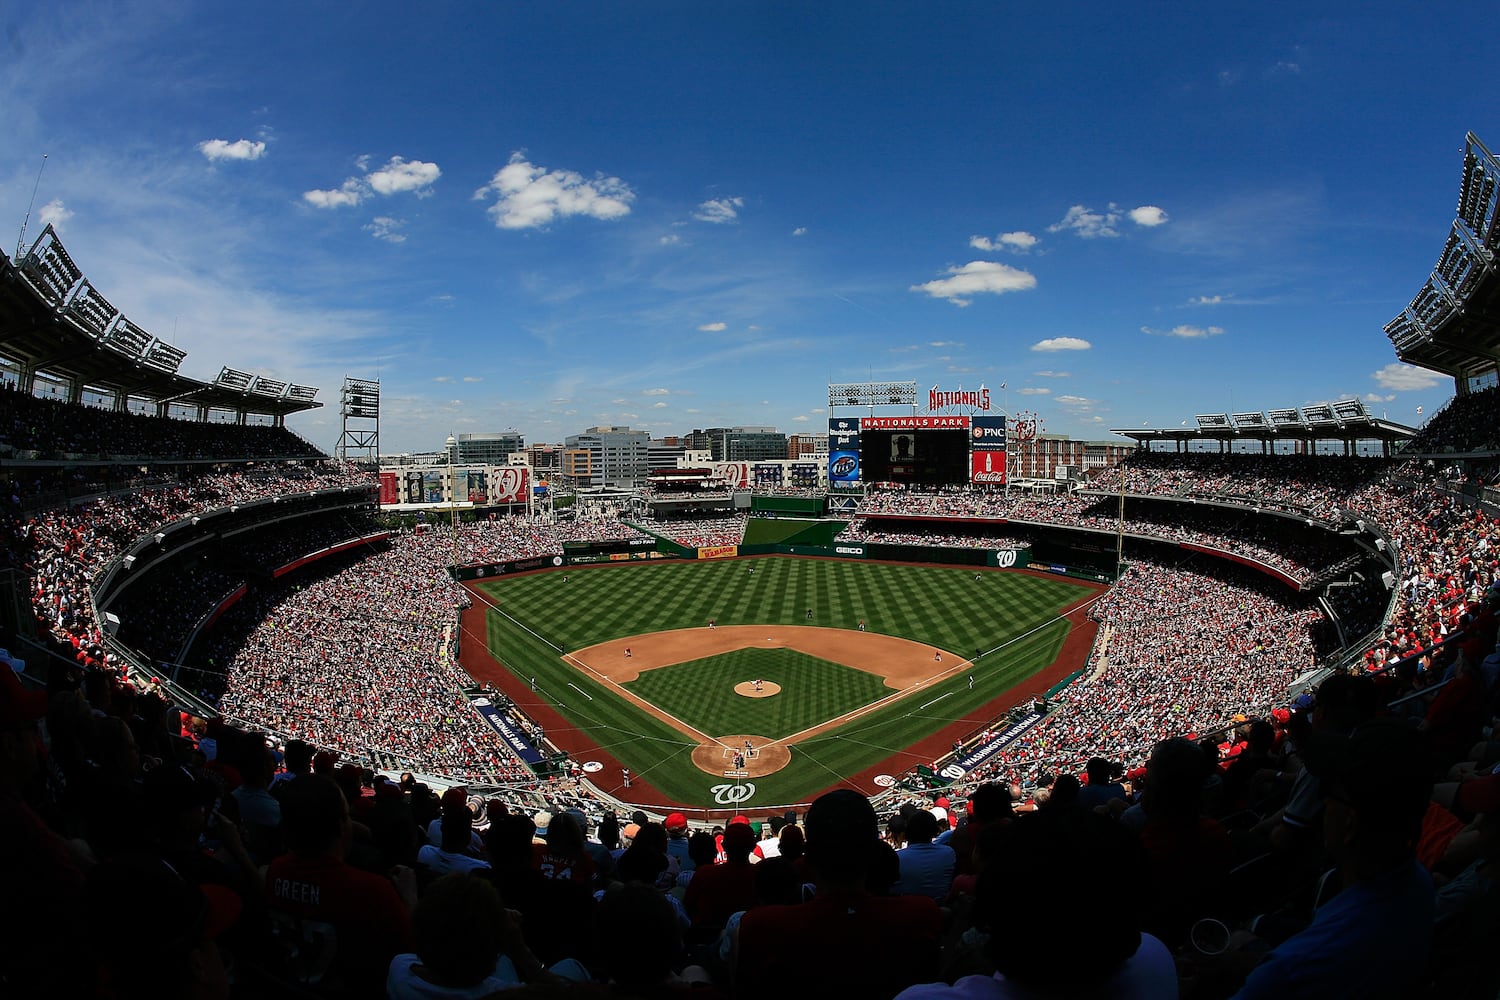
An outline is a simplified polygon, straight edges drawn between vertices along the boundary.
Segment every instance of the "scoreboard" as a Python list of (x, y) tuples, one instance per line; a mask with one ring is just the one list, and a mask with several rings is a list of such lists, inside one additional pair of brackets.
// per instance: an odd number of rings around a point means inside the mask
[(1006, 482), (1007, 417), (1003, 416), (933, 415), (881, 416), (829, 419), (829, 481), (831, 491), (858, 491), (866, 484), (887, 483), (932, 486), (971, 484), (1002, 485)]

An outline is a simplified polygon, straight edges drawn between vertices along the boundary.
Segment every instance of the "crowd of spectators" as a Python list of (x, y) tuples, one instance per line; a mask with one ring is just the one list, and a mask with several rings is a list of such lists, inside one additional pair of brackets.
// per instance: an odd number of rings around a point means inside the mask
[[(112, 682), (108, 671), (54, 670), (47, 697), (22, 690), (9, 663), (0, 662), (0, 827), (12, 906), (26, 914), (0, 963), (0, 983), (20, 995), (270, 996), (308, 987), (320, 995), (479, 996), (513, 985), (632, 996), (761, 994), (781, 987), (908, 999), (1019, 996), (1494, 995), (1500, 983), (1484, 949), (1500, 921), (1489, 868), (1500, 841), (1500, 744), (1492, 741), (1498, 703), (1496, 518), (1455, 494), (1449, 472), (1421, 463), (1313, 462), (1272, 457), (1175, 455), (1134, 461), (1120, 471), (1127, 493), (1272, 505), (1337, 525), (1368, 518), (1392, 558), (1393, 590), (1371, 577), (1329, 595), (1339, 618), (1384, 626), (1360, 673), (1337, 675), (1288, 709), (1288, 684), (1327, 659), (1331, 637), (1318, 606), (1252, 571), (1202, 557), (1142, 558), (1090, 609), (1102, 636), (1091, 664), (1020, 738), (965, 777), (965, 795), (910, 804), (891, 818), (883, 845), (870, 801), (846, 789), (819, 798), (802, 820), (690, 832), (682, 818), (616, 817), (578, 784), (541, 788), (472, 711), (450, 649), (464, 595), (444, 572), (451, 562), (491, 562), (560, 552), (567, 541), (645, 537), (609, 515), (562, 523), (511, 517), (399, 534), (244, 603), (218, 635), (207, 672), (223, 674), (223, 720), (189, 720), (152, 691)], [(114, 554), (164, 524), (218, 505), (334, 484), (343, 473), (235, 473), (169, 483), (58, 510), (9, 510), (6, 555), (26, 576), (40, 622), (87, 667), (103, 659), (88, 587)], [(1101, 497), (1006, 498), (999, 491), (877, 492), (860, 513), (902, 518), (897, 536), (924, 539), (912, 516), (998, 518), (1075, 525), (1108, 515)], [(1152, 536), (1200, 542), (1312, 576), (1329, 555), (1252, 528), (1170, 516), (1156, 507), (1129, 520)], [(488, 801), (337, 763), (339, 754), (516, 780), (531, 795)], [(81, 957), (60, 927), (79, 922), (93, 945)], [(195, 612), (163, 617), (162, 635), (174, 635)], [(531, 816), (516, 807), (545, 794), (549, 806)], [(205, 593), (234, 581), (205, 576)], [(312, 928), (333, 932), (310, 950)]]
[(1483, 390), (1455, 397), (1423, 426), (1411, 443), (1410, 450), (1417, 452), (1493, 452), (1500, 448), (1500, 386), (1491, 386)]
[(107, 494), (58, 507), (27, 511), (16, 497), (4, 511), (4, 557), (26, 580), (30, 603), (41, 627), (57, 640), (71, 645), (81, 658), (93, 662), (102, 643), (102, 629), (95, 616), (92, 587), (106, 566), (138, 540), (173, 522), (201, 512), (238, 503), (318, 489), (373, 485), (370, 477), (330, 462), (312, 467), (249, 468), (232, 472), (212, 472), (156, 482), (142, 490)]
[(482, 773), (500, 781), (524, 783), (535, 779), (530, 769), (512, 753), (471, 705), (463, 689), (473, 683), (452, 659), (452, 636), (469, 597), (447, 574), (451, 552), (439, 533), (404, 533), (349, 560), (334, 560), (328, 571), (259, 595), (236, 606), (216, 627), (211, 665), (225, 672), (225, 689), (218, 706), (227, 717), (268, 728), (284, 736), (351, 755), (396, 758), (432, 773), (455, 772)]
[(327, 458), (321, 450), (285, 427), (269, 425), (243, 425), (161, 417), (69, 404), (61, 400), (29, 395), (18, 390), (13, 383), (0, 383), (0, 453), (27, 459), (59, 459), (187, 461), (280, 460), (295, 458)]
[[(262, 730), (186, 718), (154, 692), (58, 672), (46, 693), (24, 691), (8, 666), (0, 665), (0, 816), (8, 903), (29, 918), (14, 924), (0, 963), (8, 995), (207, 997), (481, 997), (506, 988), (575, 997), (761, 996), (795, 981), (806, 992), (908, 1000), (1044, 997), (1494, 996), (1500, 977), (1487, 948), (1500, 915), (1489, 867), (1500, 857), (1500, 745), (1483, 739), (1495, 719), (1495, 688), (1454, 649), (1429, 669), (1452, 679), (1428, 704), (1384, 709), (1402, 682), (1339, 674), (1294, 708), (1239, 716), (1209, 739), (1159, 738), (1135, 767), (1105, 751), (1023, 786), (1001, 781), (905, 802), (882, 818), (870, 800), (849, 788), (825, 793), (801, 815), (737, 816), (720, 826), (552, 803), (539, 808), (371, 771), (296, 740), (281, 746)], [(1497, 624), (1486, 603), (1472, 624), (1477, 643), (1494, 645)], [(1145, 574), (1141, 593), (1176, 602), (1171, 582)]]
[[(1084, 493), (1032, 497), (984, 489), (969, 491), (950, 490), (934, 493), (900, 490), (873, 493), (860, 505), (859, 516), (845, 532), (849, 538), (881, 531), (908, 536), (925, 533), (904, 523), (891, 532), (891, 518), (1002, 520), (1114, 531), (1122, 527), (1125, 533), (1214, 548), (1272, 567), (1303, 584), (1328, 575), (1350, 561), (1351, 546), (1340, 536), (1294, 522), (1260, 517), (1253, 511), (1242, 512), (1131, 500), (1122, 522), (1117, 498)], [(942, 526), (931, 533), (953, 541), (921, 544), (965, 544), (964, 535)], [(989, 547), (982, 540), (967, 545)]]
[(1089, 608), (1089, 615), (1100, 624), (1100, 645), (1093, 666), (1054, 697), (1049, 714), (965, 780), (999, 780), (1031, 786), (1043, 775), (1078, 768), (1089, 756), (1105, 756), (1139, 765), (1155, 742), (1172, 736), (1221, 730), (1244, 712), (1266, 712), (1285, 700), (1290, 681), (1312, 669), (1321, 658), (1314, 631), (1322, 615), (1315, 605), (1297, 599), (1256, 572), (1201, 560), (1165, 562), (1137, 558), (1115, 586)]
[(688, 547), (705, 547), (737, 545), (743, 541), (748, 514), (740, 513), (714, 518), (680, 518), (638, 519), (634, 523), (643, 530), (668, 538)]

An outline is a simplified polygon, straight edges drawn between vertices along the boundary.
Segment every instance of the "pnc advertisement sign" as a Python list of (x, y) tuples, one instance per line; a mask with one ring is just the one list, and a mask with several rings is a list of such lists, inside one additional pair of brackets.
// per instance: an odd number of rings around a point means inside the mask
[(988, 450), (1003, 451), (1006, 447), (1007, 435), (1006, 418), (1002, 416), (973, 416), (970, 435), (972, 450)]

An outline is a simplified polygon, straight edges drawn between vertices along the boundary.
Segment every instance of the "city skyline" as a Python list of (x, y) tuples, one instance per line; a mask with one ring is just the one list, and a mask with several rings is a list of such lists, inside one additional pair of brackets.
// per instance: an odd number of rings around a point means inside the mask
[(591, 426), (631, 426), (658, 438), (700, 427), (771, 426), (786, 434), (827, 431), (826, 384), (896, 378), (949, 391), (989, 387), (996, 407), (1042, 413), (1048, 432), (1108, 441), (1110, 427), (1177, 427), (1198, 413), (1272, 409), (1358, 396), (1378, 415), (1415, 426), (1451, 394), (1451, 379), (1398, 364), (1383, 330), (1431, 272), (1455, 212), (1465, 131), (1500, 142), (1484, 53), (1456, 44), (1487, 12), (1468, 3), (1417, 10), (1329, 4), (1312, 11), (1239, 4), (1184, 15), (1090, 3), (1041, 12), (959, 3), (935, 19), (920, 5), (702, 7), (686, 4), (469, 7), (409, 8), (381, 2), (343, 9), (272, 4), (226, 10), (84, 3), (7, 11), (0, 103), (0, 224), (29, 244), (50, 222), (86, 276), (138, 325), (189, 353), (182, 373), (208, 381), (225, 365), (319, 388), (323, 408), (288, 423), (330, 453), (338, 440), (337, 394), (344, 375), (382, 382), (381, 451), (431, 451), (452, 433), (516, 429), (530, 442), (556, 443)]

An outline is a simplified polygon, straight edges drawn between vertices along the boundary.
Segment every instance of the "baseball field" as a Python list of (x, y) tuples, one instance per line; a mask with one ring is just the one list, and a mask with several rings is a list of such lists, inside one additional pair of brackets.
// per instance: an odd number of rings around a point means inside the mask
[(592, 780), (625, 800), (706, 810), (796, 805), (841, 782), (873, 794), (885, 776), (934, 760), (956, 735), (965, 735), (1082, 662), (1083, 606), (1100, 591), (1095, 586), (1037, 573), (795, 557), (635, 562), (549, 570), (487, 581), (474, 587), (476, 607), (465, 616), (464, 664), (477, 679), (498, 686), (545, 729), (548, 739), (591, 767)]

